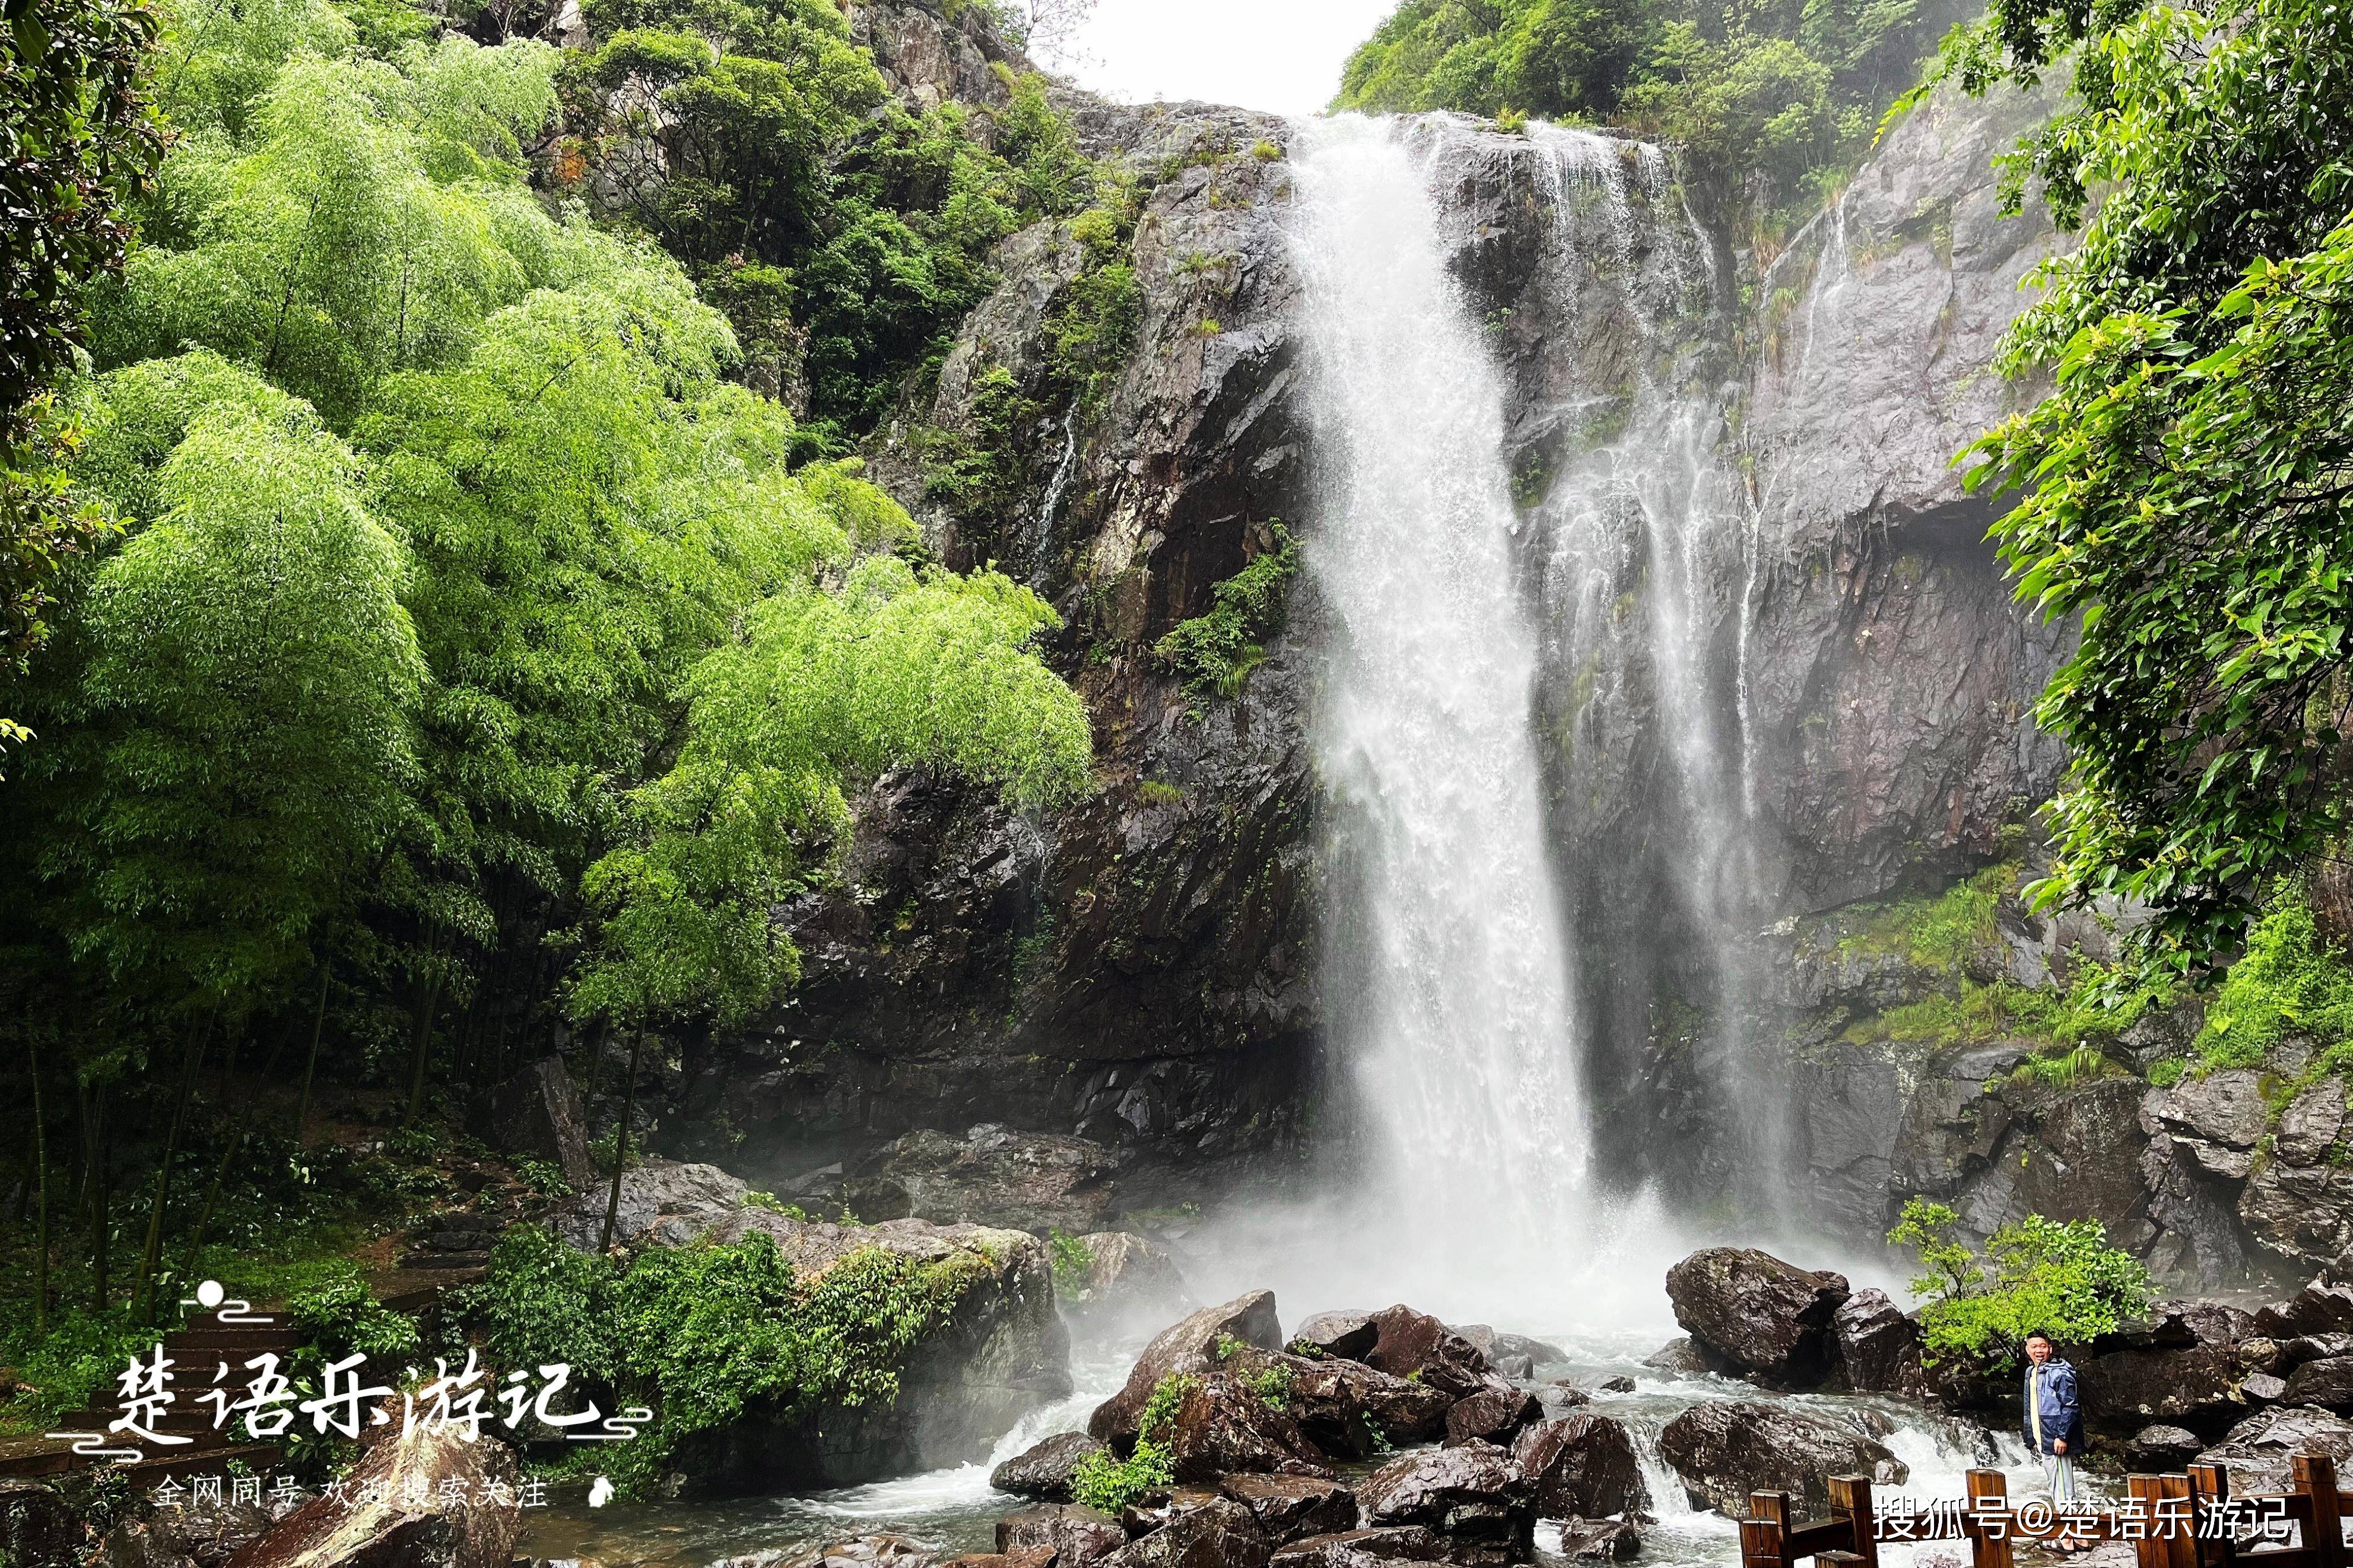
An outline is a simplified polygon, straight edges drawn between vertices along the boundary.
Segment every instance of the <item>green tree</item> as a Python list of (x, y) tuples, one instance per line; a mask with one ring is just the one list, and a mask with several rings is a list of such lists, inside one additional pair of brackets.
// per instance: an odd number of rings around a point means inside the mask
[[(1969, 483), (2017, 489), (2022, 498), (1994, 531), (2023, 598), (2052, 616), (2081, 616), (2082, 642), (2045, 691), (2037, 719), (2072, 748), (2067, 784), (2051, 810), (2058, 858), (2035, 896), (2046, 907), (2120, 896), (2150, 905), (2158, 918), (2133, 936), (2143, 957), (2177, 971), (2207, 965), (2237, 943), (2267, 884), (2320, 854), (2347, 826), (2342, 733), (2350, 701), (2348, 562), (2353, 562), (2353, 409), (2347, 377), (2353, 234), (2342, 226), (2353, 191), (2353, 18), (2309, 0), (2222, 0), (2208, 6), (2085, 11), (2012, 0), (1948, 47), (1943, 74), (1975, 90), (2004, 74), (2028, 81), (2072, 49), (2077, 103), (2026, 140), (2005, 169), (2013, 205), (2035, 179), (2063, 224), (2084, 223), (2083, 243), (2042, 269), (2043, 298), (2010, 330), (2003, 368), (2055, 374), (2054, 394), (1973, 447)], [(2109, 193), (2085, 219), (2091, 190)]]
[[(0, 208), (8, 217), (0, 227), (0, 676), (22, 673), (54, 629), (55, 584), (61, 570), (97, 549), (108, 533), (103, 517), (67, 498), (58, 470), (76, 442), (74, 427), (44, 420), (39, 405), (83, 338), (82, 290), (90, 279), (121, 266), (132, 237), (126, 208), (139, 199), (163, 155), (164, 137), (139, 89), (142, 56), (154, 37), (154, 18), (142, 6), (115, 0), (15, 0), (0, 16)], [(0, 747), (29, 738), (29, 731), (0, 708)]]
[(1916, 1252), (1926, 1270), (1909, 1288), (1928, 1300), (1919, 1312), (1927, 1365), (1957, 1365), (1962, 1372), (1997, 1373), (2016, 1368), (2029, 1333), (2041, 1332), (2065, 1345), (2084, 1345), (2147, 1310), (2156, 1294), (2147, 1268), (2128, 1253), (2107, 1245), (2104, 1226), (2095, 1219), (2059, 1222), (2033, 1214), (1996, 1229), (1980, 1257), (1953, 1235), (1959, 1217), (1951, 1208), (1916, 1196), (1907, 1202), (1888, 1242)]
[(405, 552), (364, 506), (353, 454), (313, 423), (304, 429), (229, 403), (195, 420), (160, 473), (162, 515), (98, 571), (77, 633), (85, 645), (78, 681), (59, 704), (57, 746), (41, 753), (27, 783), (50, 807), (37, 862), (50, 915), (74, 957), (97, 963), (111, 985), (144, 990), (166, 1006), (240, 1009), (307, 969), (318, 925), (343, 906), (398, 819), (414, 768), (409, 721), (423, 668), (400, 594), (407, 572)]
[(737, 1023), (797, 973), (797, 955), (769, 914), (844, 849), (851, 816), (841, 782), (898, 766), (920, 765), (997, 785), (1018, 805), (1058, 805), (1084, 788), (1092, 744), (1083, 706), (1026, 646), (1059, 619), (1029, 591), (994, 573), (964, 579), (935, 571), (919, 574), (896, 556), (880, 553), (858, 563), (838, 595), (807, 590), (770, 597), (752, 613), (741, 638), (704, 658), (691, 678), (688, 734), (676, 766), (631, 797), (632, 837), (590, 868), (583, 888), (596, 918), (596, 942), (573, 994), (575, 1012), (631, 1020), (699, 1015)]

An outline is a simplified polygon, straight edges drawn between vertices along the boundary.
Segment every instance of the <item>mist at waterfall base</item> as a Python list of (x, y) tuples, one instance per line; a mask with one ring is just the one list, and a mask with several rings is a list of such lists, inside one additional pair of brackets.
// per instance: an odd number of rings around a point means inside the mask
[[(1698, 1246), (1738, 1241), (1900, 1292), (1883, 1259), (1844, 1256), (1769, 1200), (1713, 1223), (1695, 1222), (1648, 1181), (1601, 1183), (1596, 1172), (1629, 1146), (1600, 1037), (1625, 1021), (1592, 1015), (1597, 942), (1627, 940), (1594, 905), (1630, 895), (1549, 850), (1539, 674), (1567, 665), (1650, 691), (1592, 723), (1644, 716), (1683, 833), (1636, 869), (1688, 910), (1737, 907), (1744, 876), (1745, 665), (1734, 659), (1730, 726), (1703, 611), (1727, 578), (1739, 588), (1738, 652), (1760, 546), (1707, 448), (1706, 407), (1662, 374), (1641, 377), (1618, 437), (1588, 450), (1535, 508), (1514, 505), (1504, 384), (1488, 329), (1451, 274), (1440, 195), (1466, 139), (1494, 133), (1431, 115), (1391, 122), (1341, 117), (1296, 128), (1293, 235), (1303, 289), (1303, 390), (1318, 478), (1303, 587), (1317, 603), (1321, 689), (1313, 737), (1329, 810), (1329, 1142), (1321, 1178), (1287, 1192), (1254, 1192), (1168, 1231), (1194, 1300), (1166, 1302), (1164, 1319), (1261, 1287), (1274, 1290), (1286, 1332), (1315, 1310), (1406, 1303), (1455, 1323), (1483, 1322), (1559, 1348), (1535, 1378), (1633, 1383), (1590, 1404), (1632, 1432), (1651, 1500), (1641, 1563), (1726, 1568), (1739, 1557), (1734, 1522), (1694, 1507), (1656, 1448), (1659, 1429), (1695, 1402), (1734, 1399), (1781, 1402), (1876, 1435), (1912, 1471), (1899, 1492), (1959, 1497), (1966, 1468), (1998, 1462), (2029, 1490), (2037, 1478), (2023, 1445), (1913, 1404), (1872, 1396), (1777, 1394), (1713, 1375), (1663, 1373), (1646, 1361), (1680, 1331), (1662, 1286), (1667, 1268)], [(1094, 1405), (1121, 1387), (1145, 1335), (1074, 1343), (1072, 1396), (1030, 1413), (984, 1458), (931, 1473), (808, 1496), (588, 1510), (575, 1501), (527, 1520), (522, 1552), (686, 1568), (728, 1555), (891, 1530), (944, 1552), (993, 1550), (995, 1521), (1021, 1504), (988, 1486), (991, 1468), (1055, 1432), (1082, 1430)], [(1599, 244), (1624, 237), (1628, 207), (1672, 194), (1655, 148), (1532, 125), (1525, 154), (1557, 205), (1600, 211)], [(1565, 291), (1615, 272), (1642, 331), (1662, 338), (1709, 279), (1695, 242), (1592, 258), (1556, 236), (1551, 260)], [(1958, 1563), (1953, 1546), (1887, 1544), (1891, 1565)], [(1726, 1154), (1669, 1143), (1648, 1148), (1651, 1171)], [(1629, 585), (1642, 588), (1648, 611), (1623, 626)], [(1719, 957), (1719, 987), (1737, 988), (1736, 965)], [(1579, 418), (1573, 386), (1554, 414)], [(1734, 1067), (1722, 1087), (1750, 1093)]]

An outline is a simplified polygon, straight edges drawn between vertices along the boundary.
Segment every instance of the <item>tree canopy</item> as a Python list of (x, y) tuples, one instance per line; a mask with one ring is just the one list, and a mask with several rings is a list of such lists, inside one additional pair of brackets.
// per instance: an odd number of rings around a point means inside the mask
[[(553, 997), (584, 1020), (741, 1019), (797, 972), (774, 909), (835, 863), (856, 781), (900, 765), (955, 773), (1037, 804), (1086, 788), (1091, 742), (1084, 709), (1032, 647), (1056, 617), (1024, 587), (923, 567), (912, 523), (848, 463), (810, 463), (792, 414), (727, 377), (743, 358), (736, 333), (672, 256), (533, 194), (522, 161), (557, 113), (560, 53), (543, 43), (411, 39), (372, 56), (340, 13), (314, 0), (217, 9), (199, 2), (168, 18), (156, 91), (185, 131), (162, 172), (145, 243), (94, 300), (94, 374), (69, 401), (82, 436), (66, 477), (121, 530), (121, 542), (71, 575), (55, 656), (9, 692), (47, 734), (15, 783), (10, 873), (36, 893), (4, 917), (17, 951), (43, 953), (59, 995), (92, 989), (137, 1005), (88, 1015), (83, 1035), (175, 1015), (237, 1021), (288, 1008), (323, 969), (405, 1013), (420, 1075), (438, 1013), (492, 989)], [(779, 120), (744, 133), (777, 160), (809, 162), (780, 127), (803, 114), (807, 146), (840, 141), (872, 110), (880, 83), (828, 4), (693, 16), (739, 37)]]
[(2062, 222), (2083, 224), (2082, 244), (2042, 269), (2042, 296), (2007, 337), (2004, 368), (2054, 377), (2052, 395), (1990, 433), (1971, 453), (1970, 483), (2014, 489), (2021, 498), (1994, 531), (2023, 597), (2052, 616), (2081, 616), (2081, 647), (2050, 684), (2037, 718), (2071, 746), (2071, 772), (2052, 812), (2059, 858), (2037, 897), (2062, 905), (2122, 896), (2156, 911), (2135, 939), (2141, 955), (2169, 970), (2198, 970), (2233, 950), (2272, 881), (2337, 849), (2347, 821), (2345, 717), (2353, 699), (2353, 647), (2347, 637), (2353, 543), (2353, 23), (2339, 7), (2300, 0), (2221, 0), (2201, 6), (2104, 9), (2010, 0), (1948, 45), (1941, 75), (1972, 89), (2072, 61), (2074, 103), (2024, 142), (2005, 169), (2013, 203), (2038, 184)]

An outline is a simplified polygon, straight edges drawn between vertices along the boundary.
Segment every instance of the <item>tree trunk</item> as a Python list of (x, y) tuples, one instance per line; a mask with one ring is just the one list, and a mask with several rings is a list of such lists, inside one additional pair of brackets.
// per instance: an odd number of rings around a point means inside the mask
[(37, 1051), (28, 1036), (27, 1047), (32, 1089), (34, 1132), (34, 1158), (37, 1193), (37, 1249), (35, 1271), (35, 1333), (37, 1338), (47, 1335), (50, 1259), (48, 1162), (47, 1157), (45, 1111)]
[(600, 1250), (609, 1251), (613, 1243), (622, 1177), (626, 1166), (631, 1116), (645, 1031), (640, 1027), (633, 1042), (628, 1077), (625, 1086), (621, 1115), (617, 1130), (615, 1163)]
[(102, 1082), (91, 1089), (88, 1131), (91, 1142), (92, 1181), (90, 1191), (92, 1258), (92, 1310), (103, 1314), (111, 1306), (111, 1152), (105, 1137), (107, 1088)]
[(143, 1301), (145, 1324), (153, 1327), (159, 1316), (155, 1290), (172, 1163), (203, 1055), (208, 1043), (212, 1019), (208, 1016), (187, 1047), (181, 1083), (159, 1163), (151, 1215), (140, 1268), (131, 1298), (134, 1307)]
[[(202, 1242), (222, 1192), (227, 1173), (249, 1137), (253, 1108), (259, 1096), (248, 1095), (240, 1107), (234, 1132), (219, 1158), (185, 1253), (182, 1272), (185, 1277), (193, 1277)], [(265, 1063), (262, 1079), (265, 1084), (272, 1079), (278, 1060), (282, 1055), (287, 1037), (282, 1036)], [(229, 1057), (233, 1064), (234, 1050)]]
[(307, 1147), (308, 1116), (311, 1100), (312, 1087), (322, 1032), (324, 1010), (327, 1003), (332, 975), (331, 967), (322, 962), (320, 966), (320, 986), (308, 1056), (298, 1110), (295, 1132), (298, 1147)]
[(416, 1027), (409, 1097), (403, 1122), (404, 1128), (415, 1125), (422, 1109), (427, 1080), (433, 1021), (438, 1010), (441, 988), (441, 962), (434, 950), (428, 948), (432, 966), (422, 983), (423, 993)]

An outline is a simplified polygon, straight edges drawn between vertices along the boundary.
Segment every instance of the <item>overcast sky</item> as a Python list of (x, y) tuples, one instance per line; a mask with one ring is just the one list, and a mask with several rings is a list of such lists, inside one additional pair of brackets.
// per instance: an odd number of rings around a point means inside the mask
[(1133, 100), (1195, 99), (1290, 114), (1310, 114), (1322, 109), (1335, 93), (1345, 57), (1393, 7), (1397, 0), (1102, 0), (1079, 45), (1082, 56), (1061, 68), (1085, 85), (1108, 95)]

